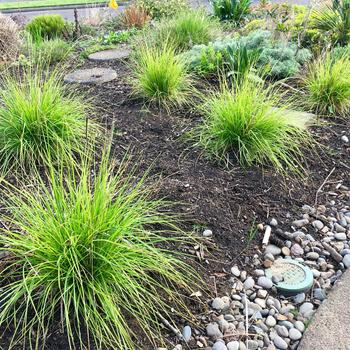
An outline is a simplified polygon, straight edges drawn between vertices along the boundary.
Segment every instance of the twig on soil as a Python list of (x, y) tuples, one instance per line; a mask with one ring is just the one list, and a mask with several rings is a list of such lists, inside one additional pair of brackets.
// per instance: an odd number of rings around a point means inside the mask
[(169, 323), (162, 315), (158, 313), (158, 315), (163, 324), (169, 329), (181, 340), (183, 340), (183, 336), (180, 331)]
[(316, 192), (315, 199), (314, 207), (315, 206), (316, 208), (317, 204), (318, 196), (324, 186), (327, 182), (330, 177), (334, 171), (335, 169), (335, 167), (333, 167), (333, 168), (327, 176), (321, 185)]
[(262, 243), (263, 245), (267, 245), (269, 241), (271, 233), (271, 226), (267, 225), (266, 228), (263, 239)]
[(245, 292), (245, 313), (246, 311), (245, 324), (246, 340), (246, 345), (247, 349), (249, 348), (248, 345), (248, 338), (249, 334), (248, 332), (249, 328), (248, 313), (248, 307), (247, 296)]
[(210, 276), (211, 279), (213, 279), (214, 292), (216, 297), (218, 296), (217, 292), (216, 281), (216, 277), (214, 276)]

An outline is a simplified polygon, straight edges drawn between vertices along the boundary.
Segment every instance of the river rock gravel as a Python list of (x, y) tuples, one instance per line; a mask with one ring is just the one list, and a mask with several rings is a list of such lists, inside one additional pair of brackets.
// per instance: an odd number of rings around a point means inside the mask
[[(179, 340), (179, 345), (186, 349), (224, 350), (296, 350), (309, 321), (319, 306), (327, 297), (328, 292), (341, 276), (345, 268), (350, 267), (350, 189), (338, 183), (329, 195), (330, 200), (323, 204), (313, 205), (306, 204), (301, 207), (299, 217), (290, 218), (289, 226), (279, 227), (280, 223), (279, 219), (271, 219), (259, 224), (258, 228), (263, 232), (267, 224), (272, 228), (272, 238), (267, 246), (257, 249), (254, 256), (246, 258), (247, 265), (233, 265), (228, 275), (231, 288), (207, 301), (209, 311), (197, 317), (198, 323), (182, 329), (187, 341)], [(291, 296), (283, 296), (276, 287), (280, 277), (275, 275), (271, 280), (265, 274), (266, 269), (282, 258), (293, 259), (309, 267), (313, 275), (313, 287), (308, 291)], [(177, 350), (180, 348), (168, 348), (172, 350)]]

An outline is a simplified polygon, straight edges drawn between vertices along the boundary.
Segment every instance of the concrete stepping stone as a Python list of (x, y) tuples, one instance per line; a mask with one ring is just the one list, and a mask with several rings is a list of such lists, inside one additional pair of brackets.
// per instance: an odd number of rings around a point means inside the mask
[(77, 70), (73, 72), (66, 75), (64, 79), (65, 83), (91, 84), (100, 84), (109, 82), (117, 78), (117, 74), (115, 70), (108, 68), (94, 68), (88, 69)]
[(103, 62), (108, 61), (125, 59), (129, 57), (131, 53), (131, 49), (121, 48), (117, 48), (115, 49), (110, 49), (93, 53), (88, 56), (89, 60), (94, 61)]

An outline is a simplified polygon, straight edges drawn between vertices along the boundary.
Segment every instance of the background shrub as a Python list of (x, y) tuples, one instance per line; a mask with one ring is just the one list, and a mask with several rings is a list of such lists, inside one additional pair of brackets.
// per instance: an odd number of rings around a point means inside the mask
[[(88, 160), (80, 166), (72, 166), (66, 171), (56, 170), (50, 165), (45, 179), (41, 180), (38, 173), (36, 186), (24, 186), (25, 190), (8, 187), (6, 204), (10, 210), (1, 219), (11, 223), (11, 228), (2, 230), (0, 242), (12, 254), (8, 264), (0, 273), (2, 280), (7, 280), (0, 292), (2, 303), (0, 311), (0, 324), (14, 325), (14, 338), (19, 341), (29, 340), (26, 348), (32, 349), (30, 342), (44, 348), (51, 327), (56, 325), (57, 315), (68, 338), (70, 349), (85, 349), (93, 342), (95, 349), (135, 349), (132, 338), (136, 324), (151, 340), (155, 335), (159, 343), (159, 314), (171, 321), (174, 317), (172, 308), (181, 311), (184, 291), (196, 283), (192, 271), (172, 253), (158, 246), (163, 242), (176, 243), (186, 239), (180, 237), (175, 225), (176, 218), (170, 214), (164, 214), (165, 203), (150, 198), (152, 193), (150, 186), (145, 184), (145, 177), (138, 181), (134, 179), (134, 172), (122, 166), (119, 170), (109, 163), (105, 154), (97, 170)], [(86, 343), (85, 334), (89, 334), (90, 342)]]
[(122, 23), (124, 27), (129, 28), (141, 28), (145, 26), (150, 20), (150, 17), (148, 13), (142, 6), (135, 4), (131, 4), (131, 5), (127, 7), (124, 11), (122, 15)]
[(307, 106), (318, 113), (326, 114), (328, 113), (333, 114), (335, 113), (342, 114), (349, 110), (350, 104), (350, 58), (347, 56), (341, 56), (338, 58), (334, 58), (328, 53), (325, 57), (321, 57), (309, 65), (308, 69), (308, 73), (303, 80), (307, 99), (306, 102)]
[(151, 44), (153, 40), (155, 46), (162, 46), (165, 42), (169, 42), (179, 51), (183, 51), (190, 48), (194, 45), (199, 44), (207, 44), (212, 40), (219, 35), (220, 31), (219, 23), (209, 17), (205, 11), (197, 10), (189, 10), (180, 12), (171, 19), (165, 19), (154, 29), (152, 29), (153, 35), (151, 33)]
[(185, 0), (136, 0), (135, 3), (145, 9), (150, 16), (155, 19), (159, 19), (163, 17), (169, 17), (174, 15), (183, 10), (188, 8), (188, 2)]
[(332, 6), (328, 5), (320, 9), (314, 10), (312, 16), (311, 27), (319, 30), (329, 37), (333, 45), (336, 44), (343, 46), (348, 44), (350, 37), (350, 0), (332, 0)]
[(207, 154), (227, 164), (236, 158), (242, 166), (249, 166), (253, 164), (271, 165), (278, 171), (282, 173), (293, 172), (299, 174), (303, 173), (302, 166), (303, 155), (302, 148), (304, 143), (308, 144), (309, 140), (308, 134), (302, 126), (304, 126), (300, 119), (286, 110), (289, 106), (284, 99), (282, 108), (278, 107), (279, 103), (279, 98), (275, 91), (265, 87), (263, 83), (252, 82), (246, 79), (238, 85), (234, 85), (233, 89), (224, 86), (220, 92), (214, 93), (206, 99), (202, 109), (205, 117), (203, 123), (193, 132), (198, 141), (197, 145), (203, 148)]
[[(37, 163), (45, 163), (50, 159), (55, 159), (72, 156), (72, 152), (80, 152), (85, 144), (86, 136), (87, 117), (89, 109), (89, 103), (83, 96), (79, 97), (64, 86), (57, 70), (49, 73), (41, 67), (30, 67), (22, 72), (22, 77), (6, 75), (0, 93), (0, 167), (4, 170), (14, 166), (33, 166)], [(92, 120), (89, 124), (89, 133), (93, 135), (96, 127)]]
[(11, 18), (0, 13), (0, 62), (9, 60), (12, 61), (16, 59), (20, 44), (19, 37), (19, 29), (15, 22)]
[(50, 39), (55, 38), (61, 36), (65, 27), (65, 22), (61, 15), (40, 15), (35, 17), (27, 24), (26, 29), (31, 35), (34, 40), (38, 38), (43, 39)]
[(250, 6), (252, 2), (251, 0), (212, 0), (213, 10), (215, 15), (221, 20), (231, 20), (238, 23), (242, 21), (250, 12)]
[(141, 48), (134, 62), (133, 69), (133, 76), (132, 81), (134, 93), (151, 103), (155, 103), (163, 106), (167, 108), (172, 105), (180, 105), (188, 102), (194, 92), (190, 75), (187, 73), (184, 62), (176, 55), (175, 50), (172, 46), (166, 43), (162, 48), (151, 48), (145, 44)]
[(301, 49), (297, 50), (296, 44), (290, 43), (275, 42), (272, 37), (272, 33), (268, 31), (255, 31), (246, 36), (232, 38), (228, 38), (211, 43), (209, 46), (199, 45), (194, 47), (183, 55), (190, 68), (194, 70), (205, 71), (201, 66), (202, 62), (206, 62), (204, 58), (207, 54), (213, 55), (210, 51), (220, 52), (223, 59), (224, 65), (229, 66), (229, 62), (228, 50), (235, 51), (240, 47), (245, 47), (250, 52), (254, 52), (254, 56), (257, 56), (255, 66), (263, 71), (267, 76), (279, 79), (288, 77), (297, 73), (302, 65), (311, 58), (311, 53), (306, 49)]
[(33, 64), (44, 66), (56, 64), (65, 60), (69, 58), (72, 52), (73, 48), (71, 44), (59, 38), (56, 38), (51, 40), (44, 39), (39, 41), (34, 42), (29, 39), (26, 45), (25, 54), (30, 60)]

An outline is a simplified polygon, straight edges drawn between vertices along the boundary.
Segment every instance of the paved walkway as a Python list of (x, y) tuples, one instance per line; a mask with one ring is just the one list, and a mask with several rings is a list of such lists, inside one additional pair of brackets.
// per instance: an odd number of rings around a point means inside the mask
[(310, 325), (304, 335), (298, 350), (350, 350), (350, 270), (347, 270), (338, 284), (330, 293), (327, 300), (323, 303), (312, 320)]

